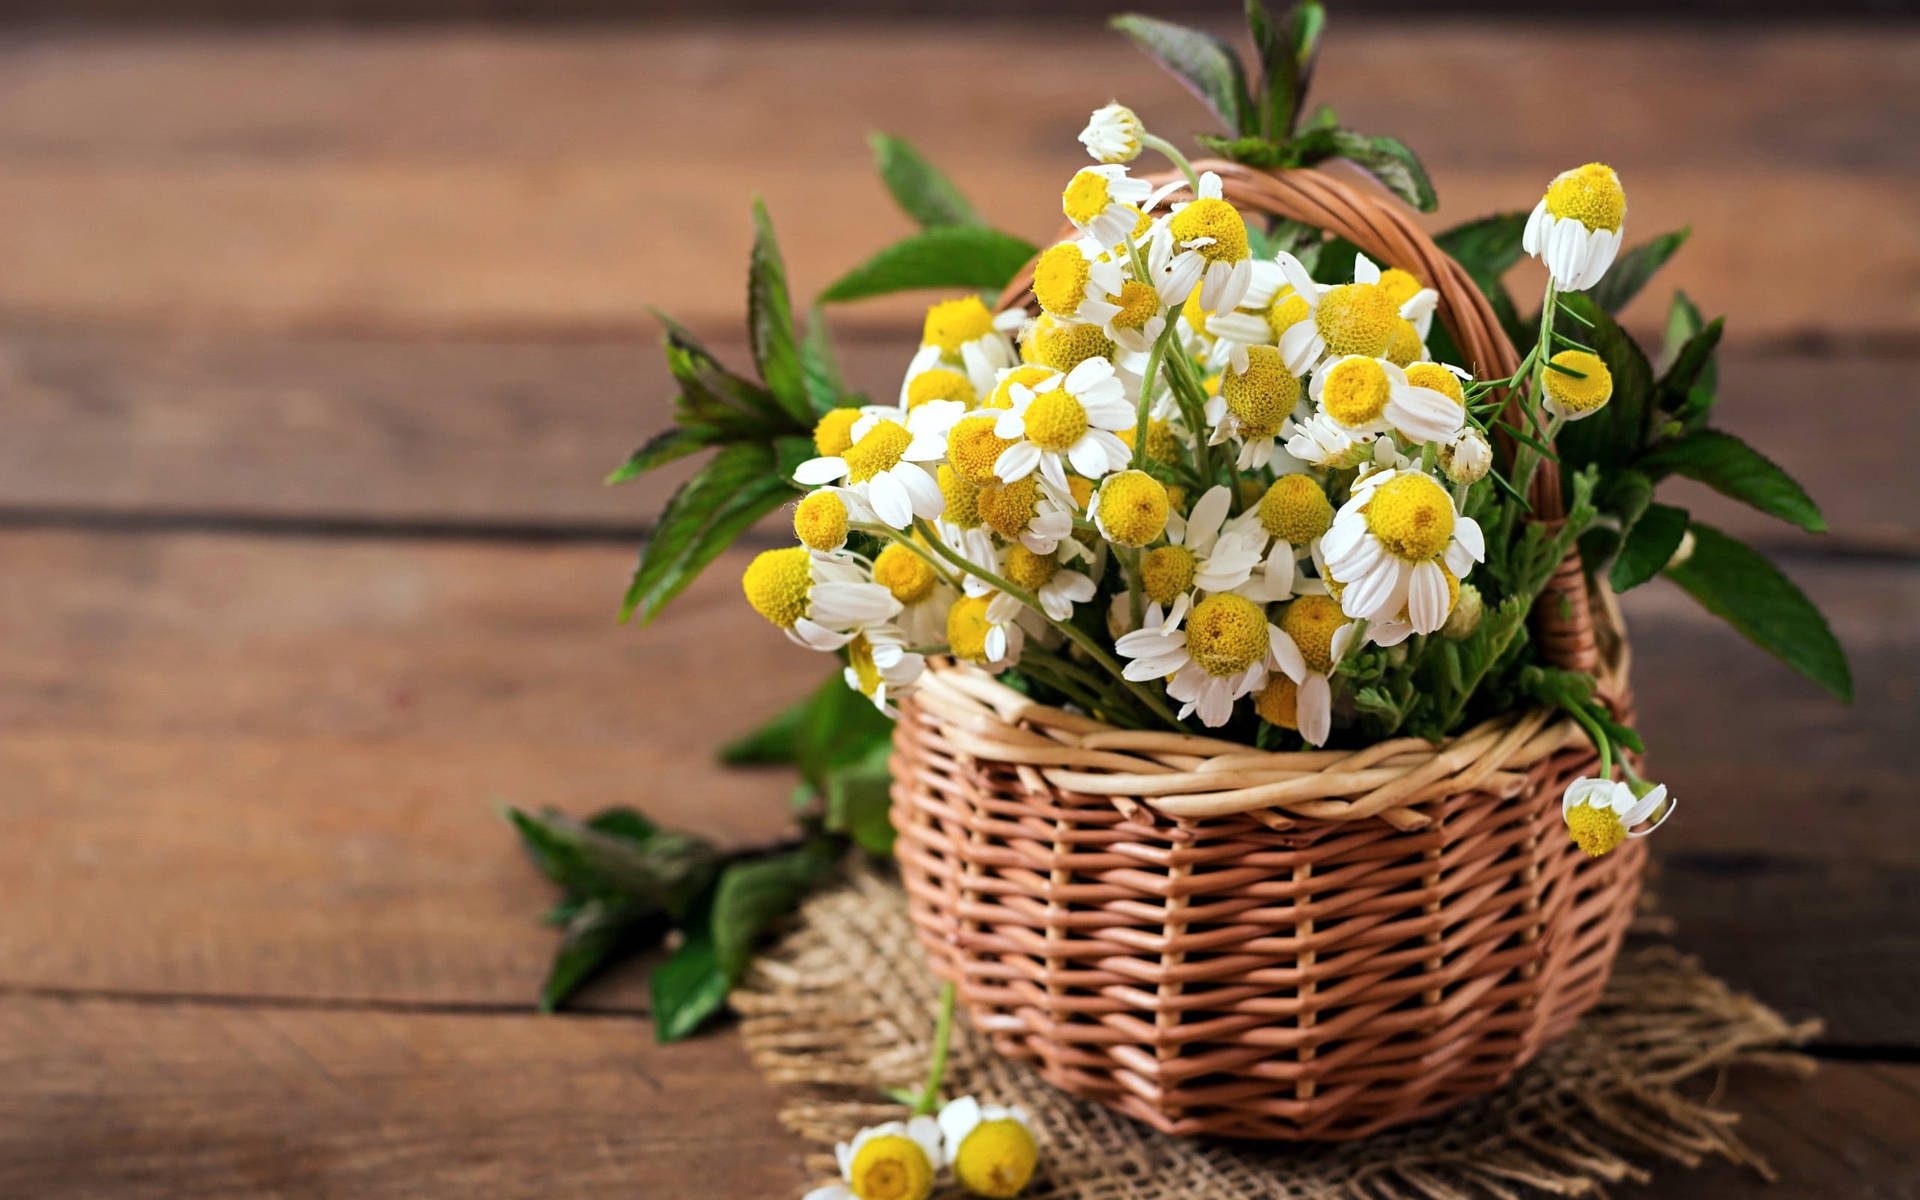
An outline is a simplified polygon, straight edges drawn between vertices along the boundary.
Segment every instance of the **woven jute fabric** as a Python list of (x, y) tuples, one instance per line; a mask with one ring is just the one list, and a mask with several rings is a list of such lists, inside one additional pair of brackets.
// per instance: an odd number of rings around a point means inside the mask
[[(945, 1092), (1024, 1107), (1042, 1145), (1041, 1171), (1023, 1195), (1034, 1200), (1508, 1200), (1535, 1195), (1593, 1195), (1615, 1182), (1644, 1180), (1657, 1162), (1694, 1166), (1718, 1156), (1770, 1176), (1762, 1157), (1734, 1134), (1736, 1116), (1710, 1100), (1717, 1077), (1735, 1065), (1809, 1073), (1813, 1063), (1788, 1048), (1817, 1034), (1817, 1023), (1792, 1024), (1760, 1003), (1734, 991), (1667, 946), (1652, 945), (1623, 954), (1598, 1005), (1503, 1088), (1434, 1118), (1350, 1142), (1275, 1144), (1169, 1136), (1051, 1087), (1026, 1065), (993, 1052), (989, 1039), (963, 1019), (956, 1024)], [(928, 1063), (939, 984), (923, 967), (901, 887), (878, 870), (861, 866), (846, 883), (805, 903), (791, 932), (758, 959), (732, 1002), (742, 1014), (741, 1037), (767, 1080), (790, 1090), (781, 1119), (824, 1150), (808, 1160), (823, 1182), (834, 1170), (828, 1146), (869, 1125), (905, 1116), (903, 1107), (881, 1099), (885, 1088), (917, 1088)]]

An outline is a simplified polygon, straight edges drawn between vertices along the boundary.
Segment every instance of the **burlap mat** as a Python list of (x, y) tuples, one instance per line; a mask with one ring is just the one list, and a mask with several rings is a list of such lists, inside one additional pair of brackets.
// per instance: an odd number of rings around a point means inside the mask
[[(1717, 1075), (1733, 1065), (1759, 1065), (1808, 1074), (1812, 1061), (1785, 1049), (1815, 1035), (1818, 1022), (1796, 1025), (1711, 976), (1668, 946), (1623, 952), (1601, 1004), (1502, 1090), (1439, 1118), (1356, 1142), (1325, 1145), (1225, 1143), (1172, 1138), (1054, 1090), (1028, 1067), (1002, 1059), (961, 1019), (957, 1021), (946, 1093), (1023, 1106), (1035, 1122), (1044, 1157), (1029, 1200), (1477, 1200), (1600, 1193), (1606, 1184), (1647, 1178), (1643, 1162), (1662, 1159), (1691, 1166), (1717, 1155), (1771, 1176), (1763, 1160), (1733, 1133), (1737, 1115), (1716, 1106)], [(846, 883), (805, 903), (794, 930), (757, 961), (734, 999), (748, 1051), (768, 1081), (796, 1088), (781, 1114), (788, 1127), (824, 1145), (850, 1137), (859, 1127), (905, 1116), (903, 1107), (881, 1099), (880, 1088), (917, 1088), (925, 1071), (939, 989), (913, 936), (900, 887), (864, 867)], [(831, 1156), (809, 1159), (824, 1183), (834, 1172)]]

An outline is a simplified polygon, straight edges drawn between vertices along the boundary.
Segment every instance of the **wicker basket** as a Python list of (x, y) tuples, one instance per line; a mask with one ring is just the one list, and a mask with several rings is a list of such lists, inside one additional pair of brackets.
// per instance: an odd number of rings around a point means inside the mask
[[(1645, 851), (1640, 841), (1590, 861), (1566, 838), (1558, 802), (1567, 782), (1598, 767), (1580, 729), (1545, 712), (1509, 713), (1440, 744), (1401, 738), (1356, 751), (1260, 752), (1244, 745), (1182, 734), (1123, 730), (1040, 704), (972, 669), (939, 663), (900, 714), (892, 763), (898, 856), (917, 930), (939, 976), (955, 982), (973, 1021), (1005, 1055), (1030, 1060), (1055, 1085), (1174, 1134), (1286, 1139), (1348, 1139), (1430, 1114), (1498, 1086), (1597, 999), (1634, 908)], [(1228, 198), (1244, 209), (1300, 219), (1347, 238), (1376, 260), (1407, 269), (1440, 290), (1442, 318), (1481, 377), (1510, 375), (1518, 359), (1478, 289), (1397, 206), (1310, 170), (1266, 174), (1216, 161)], [(1550, 662), (1597, 671), (1608, 700), (1625, 716), (1627, 652), (1612, 605), (1591, 606), (1578, 559), (1568, 559), (1535, 611), (1534, 634)], [(1530, 499), (1539, 520), (1561, 515), (1560, 481), (1551, 461), (1536, 475)]]

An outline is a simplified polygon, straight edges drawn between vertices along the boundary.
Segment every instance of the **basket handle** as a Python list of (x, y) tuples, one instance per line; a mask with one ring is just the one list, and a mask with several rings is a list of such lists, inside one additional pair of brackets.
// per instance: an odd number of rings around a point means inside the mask
[[(1405, 270), (1439, 293), (1438, 313), (1477, 378), (1510, 377), (1521, 360), (1488, 301), (1463, 267), (1438, 247), (1405, 206), (1383, 194), (1365, 192), (1311, 167), (1266, 171), (1212, 158), (1193, 163), (1196, 172), (1213, 171), (1221, 177), (1224, 196), (1238, 208), (1296, 220), (1343, 237), (1376, 262)], [(1547, 661), (1567, 669), (1596, 671), (1600, 660), (1584, 572), (1576, 551), (1570, 551), (1537, 601), (1532, 615)], [(1536, 469), (1527, 494), (1534, 521), (1551, 524), (1565, 519), (1558, 463), (1543, 458)], [(1518, 428), (1531, 427), (1534, 436), (1545, 442), (1547, 432), (1516, 394), (1505, 396), (1504, 420)], [(1022, 303), (1031, 286), (1031, 263), (1001, 294), (1000, 309)], [(1179, 177), (1166, 173), (1149, 179), (1158, 187)], [(1499, 438), (1511, 462), (1512, 438)], [(1068, 225), (1060, 237), (1075, 233)]]

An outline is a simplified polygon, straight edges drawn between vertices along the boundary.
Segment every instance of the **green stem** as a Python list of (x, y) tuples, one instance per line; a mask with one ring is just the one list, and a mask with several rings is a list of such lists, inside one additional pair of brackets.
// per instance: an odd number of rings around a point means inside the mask
[(1574, 707), (1568, 706), (1565, 710), (1583, 727), (1596, 747), (1600, 758), (1600, 773), (1599, 778), (1610, 781), (1612, 777), (1612, 753), (1611, 740), (1596, 722), (1587, 714)]
[(1174, 320), (1169, 319), (1151, 349), (1142, 380), (1140, 397), (1137, 406), (1136, 436), (1133, 449), (1132, 466), (1137, 469), (1145, 467), (1152, 395), (1158, 374), (1167, 356), (1167, 349), (1176, 334)]
[(911, 1116), (931, 1116), (939, 1106), (939, 1093), (946, 1067), (955, 1008), (956, 988), (952, 982), (945, 982), (942, 987), (939, 1010), (935, 1029), (933, 1050), (928, 1075), (919, 1097), (912, 1107)]
[(1153, 714), (1163, 720), (1173, 730), (1186, 732), (1179, 720), (1163, 700), (1141, 685), (1125, 678), (1121, 665), (1086, 633), (1070, 622), (1057, 621), (1046, 614), (1036, 597), (1006, 580), (961, 557), (946, 546), (924, 520), (916, 520), (916, 527), (929, 546), (956, 567), (1009, 595), (1041, 615), (1084, 651), (1141, 701)]
[(930, 555), (926, 549), (899, 531), (883, 524), (876, 525), (859, 523), (853, 523), (848, 527), (863, 532), (886, 537), (903, 546), (924, 560), (943, 581), (956, 588), (960, 587), (960, 582), (941, 562)]
[[(1539, 415), (1545, 394), (1547, 363), (1551, 356), (1554, 318), (1558, 305), (1558, 288), (1550, 276), (1547, 284), (1541, 311), (1539, 337), (1529, 357), (1532, 361), (1533, 372), (1524, 417), (1529, 429), (1539, 429), (1542, 425)], [(1513, 480), (1521, 495), (1530, 495), (1530, 484), (1539, 461), (1539, 455), (1532, 447), (1523, 445), (1517, 452)]]
[(1185, 177), (1194, 197), (1198, 199), (1200, 192), (1200, 185), (1198, 177), (1189, 161), (1181, 151), (1171, 143), (1153, 134), (1143, 133), (1141, 139), (1143, 146), (1156, 151), (1172, 161)]

